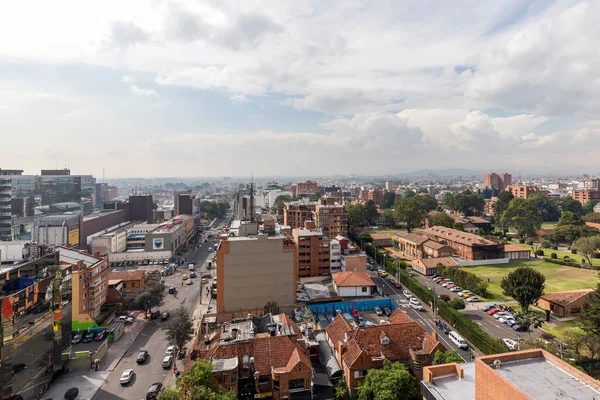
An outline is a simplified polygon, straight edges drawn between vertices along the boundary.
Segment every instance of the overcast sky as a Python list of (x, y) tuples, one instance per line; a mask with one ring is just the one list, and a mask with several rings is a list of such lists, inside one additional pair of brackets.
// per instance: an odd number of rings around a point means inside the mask
[(600, 2), (500, 1), (301, 1), (164, 1), (82, 0), (52, 2), (44, 0), (3, 2), (0, 16), (0, 168), (19, 168), (34, 174), (40, 169), (69, 166), (74, 173), (101, 175), (104, 167), (108, 177), (284, 175), (390, 174), (426, 168), (469, 168), (482, 170), (535, 171), (574, 171), (594, 173), (600, 171)]

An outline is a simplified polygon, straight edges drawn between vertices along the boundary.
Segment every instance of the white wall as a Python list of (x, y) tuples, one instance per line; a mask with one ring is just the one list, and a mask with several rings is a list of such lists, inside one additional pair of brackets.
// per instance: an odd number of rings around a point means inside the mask
[(7, 262), (18, 261), (22, 260), (23, 256), (22, 254), (25, 244), (29, 242), (25, 241), (16, 241), (4, 242), (0, 241), (0, 262)]
[(109, 262), (131, 261), (144, 260), (146, 259), (151, 260), (158, 260), (167, 259), (171, 258), (171, 251), (157, 251), (147, 252), (133, 251), (131, 252), (127, 252), (113, 253), (108, 255)]
[(372, 296), (372, 287), (367, 287), (367, 291), (366, 292), (362, 292), (362, 287), (337, 287), (338, 295), (341, 297), (368, 297)]
[(509, 263), (510, 260), (507, 258), (496, 259), (480, 260), (475, 260), (471, 261), (463, 260), (456, 258), (453, 259), (460, 265), (458, 266), (476, 266), (485, 265), (504, 264)]

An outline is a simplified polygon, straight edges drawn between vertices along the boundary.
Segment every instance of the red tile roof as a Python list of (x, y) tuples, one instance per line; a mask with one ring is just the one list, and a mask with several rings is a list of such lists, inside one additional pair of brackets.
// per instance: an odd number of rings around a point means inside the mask
[(518, 252), (527, 251), (531, 252), (531, 249), (517, 244), (505, 244), (504, 249), (505, 252)]
[(593, 289), (583, 289), (581, 290), (574, 290), (570, 291), (554, 292), (546, 293), (540, 297), (542, 299), (563, 306), (567, 306), (594, 291)]
[(440, 226), (435, 226), (430, 228), (424, 229), (422, 232), (427, 235), (435, 236), (439, 239), (444, 239), (453, 242), (455, 242), (470, 246), (475, 245), (493, 245), (498, 244), (492, 241), (471, 233), (461, 231)]
[(419, 262), (423, 264), (427, 268), (433, 268), (440, 264), (446, 267), (457, 267), (458, 263), (451, 257), (439, 257), (435, 258), (426, 258), (414, 260), (413, 263), (417, 263)]
[(422, 244), (428, 240), (430, 240), (426, 237), (415, 233), (409, 233), (400, 231), (395, 233), (396, 240), (397, 239), (401, 238), (407, 241), (418, 245)]
[(109, 279), (126, 281), (139, 280), (144, 280), (147, 271), (141, 270), (132, 270), (130, 271), (125, 271), (109, 272)]
[(341, 287), (349, 287), (372, 286), (376, 286), (369, 276), (366, 272), (358, 272), (346, 271), (344, 272), (333, 273), (332, 275), (335, 285)]

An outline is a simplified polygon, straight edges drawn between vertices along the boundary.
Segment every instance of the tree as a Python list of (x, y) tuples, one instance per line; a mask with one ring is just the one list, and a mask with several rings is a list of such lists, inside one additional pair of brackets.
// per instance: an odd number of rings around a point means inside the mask
[(437, 365), (451, 363), (464, 363), (465, 361), (457, 352), (456, 350), (446, 351), (442, 351), (438, 350), (435, 354), (433, 362), (434, 365)]
[(584, 215), (591, 213), (593, 213), (593, 209), (596, 204), (598, 204), (598, 200), (590, 200), (583, 206), (582, 210)]
[(417, 201), (421, 208), (423, 208), (425, 211), (427, 213), (434, 210), (438, 207), (438, 203), (436, 199), (433, 197), (429, 195), (419, 195), (417, 196), (416, 197)]
[(544, 194), (538, 193), (540, 194), (535, 194), (527, 199), (527, 201), (532, 203), (538, 211), (543, 221), (547, 222), (552, 221), (557, 221), (561, 214), (560, 210), (558, 206), (554, 200), (550, 199), (543, 195)]
[(371, 200), (369, 200), (365, 203), (364, 208), (364, 212), (366, 221), (369, 225), (373, 225), (376, 224), (379, 217), (379, 215), (376, 204)]
[(384, 209), (389, 209), (393, 208), (395, 202), (395, 198), (396, 196), (394, 192), (385, 192), (383, 196), (382, 207)]
[(600, 236), (593, 236), (589, 237), (583, 237), (577, 240), (574, 244), (574, 246), (577, 250), (578, 254), (581, 254), (588, 262), (591, 267), (592, 263), (592, 257), (600, 248)]
[(404, 198), (396, 202), (394, 211), (396, 220), (405, 222), (408, 230), (410, 232), (414, 226), (419, 226), (429, 211), (434, 210), (437, 206), (437, 201), (433, 197), (426, 195), (420, 195), (407, 198)]
[(292, 197), (288, 195), (279, 195), (275, 200), (271, 208), (272, 212), (278, 215), (282, 215), (283, 213), (284, 203), (292, 201)]
[(583, 218), (584, 222), (600, 223), (600, 213), (593, 212), (586, 214)]
[(533, 204), (523, 199), (515, 198), (509, 202), (509, 206), (503, 214), (501, 218), (503, 227), (513, 228), (519, 237), (526, 237), (534, 235), (537, 230), (541, 227), (542, 220), (538, 211)]
[(152, 280), (148, 280), (145, 284), (142, 292), (137, 296), (135, 300), (142, 308), (146, 312), (150, 311), (154, 307), (159, 306), (163, 298), (163, 285), (157, 281)]
[(449, 209), (463, 214), (466, 216), (477, 214), (480, 214), (483, 210), (485, 204), (485, 200), (477, 194), (467, 190), (468, 191), (447, 196), (444, 200), (444, 206)]
[(383, 210), (379, 219), (379, 224), (382, 225), (389, 227), (393, 227), (396, 225), (394, 217), (394, 213), (393, 210), (389, 209), (384, 209), (386, 210)]
[(550, 240), (556, 244), (562, 243), (566, 243), (570, 245), (577, 240), (582, 237), (586, 237), (599, 235), (600, 231), (593, 227), (585, 225), (580, 226), (574, 225), (564, 225), (557, 228), (551, 234), (544, 237)]
[(310, 194), (309, 200), (312, 201), (317, 201), (321, 198), (321, 194), (319, 193), (315, 193), (311, 195)]
[(546, 278), (543, 274), (530, 267), (519, 267), (505, 276), (500, 283), (505, 295), (513, 297), (520, 305), (525, 313), (528, 312), (529, 306), (535, 303), (544, 292)]
[(570, 197), (562, 197), (556, 200), (559, 207), (563, 213), (569, 211), (579, 215), (583, 215), (584, 213), (582, 204), (578, 201)]
[(448, 303), (451, 307), (457, 310), (460, 310), (465, 309), (465, 305), (464, 301), (460, 298), (459, 297), (455, 297)]
[(455, 220), (446, 213), (444, 212), (436, 212), (435, 214), (430, 217), (430, 226), (441, 226), (446, 227), (451, 229), (454, 224)]
[(342, 378), (336, 384), (334, 388), (335, 400), (347, 400), (350, 398), (350, 394), (345, 380), (346, 379)]
[(402, 198), (404, 199), (417, 196), (416, 195), (416, 191), (415, 193), (413, 190), (406, 190), (403, 195)]
[(584, 359), (588, 359), (595, 360), (597, 355), (600, 355), (600, 337), (591, 332), (587, 332), (579, 328), (571, 327), (572, 328), (567, 328), (562, 332), (561, 337), (567, 346), (567, 348), (573, 350), (570, 355), (571, 356), (579, 360)]
[(570, 211), (566, 211), (561, 214), (561, 215), (556, 225), (557, 229), (558, 228), (568, 225), (580, 226), (585, 225), (585, 223), (581, 216)]
[(366, 222), (364, 207), (361, 203), (356, 203), (346, 206), (346, 210), (348, 214), (348, 224), (351, 229), (364, 226)]
[(527, 331), (529, 332), (529, 328), (532, 326), (535, 328), (539, 328), (542, 326), (543, 322), (538, 313), (531, 312), (527, 311), (525, 312), (515, 312), (513, 315), (517, 324), (527, 327)]
[(159, 400), (236, 400), (235, 392), (230, 391), (226, 391), (222, 388), (212, 389), (212, 365), (210, 361), (203, 359), (199, 359), (192, 364), (189, 371), (183, 372), (181, 376), (177, 379), (177, 389), (166, 389), (160, 397), (159, 395)]
[(177, 389), (169, 387), (168, 387), (164, 389), (164, 391), (158, 396), (158, 400), (181, 400), (182, 398), (181, 393)]
[(382, 369), (370, 369), (367, 374), (362, 384), (357, 388), (359, 400), (417, 400), (421, 398), (419, 387), (415, 378), (408, 370), (406, 366), (398, 362), (393, 363), (385, 358)]
[(179, 351), (184, 348), (186, 343), (193, 338), (194, 329), (192, 320), (189, 313), (185, 307), (182, 305), (177, 309), (175, 310), (168, 323), (166, 329), (166, 334), (168, 342), (174, 344)]
[(591, 292), (587, 304), (585, 304), (581, 311), (580, 317), (580, 321), (582, 325), (582, 329), (587, 332), (590, 332), (599, 337), (600, 337), (600, 281), (598, 281), (595, 290)]
[(510, 202), (514, 197), (511, 191), (502, 191), (499, 195), (497, 201), (493, 204), (493, 208), (495, 216), (496, 222), (498, 222), (504, 234), (506, 231), (507, 227), (504, 226), (502, 222), (502, 217), (504, 213), (509, 206)]
[(366, 231), (362, 231), (358, 236), (358, 240), (362, 243), (372, 243), (373, 239), (371, 235)]

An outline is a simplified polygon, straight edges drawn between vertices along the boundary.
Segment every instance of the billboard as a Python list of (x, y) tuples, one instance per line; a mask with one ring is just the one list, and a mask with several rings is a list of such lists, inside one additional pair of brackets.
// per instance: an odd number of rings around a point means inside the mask
[(77, 228), (70, 230), (68, 233), (68, 245), (73, 246), (77, 246), (79, 243), (79, 228)]
[(162, 250), (164, 247), (164, 242), (163, 238), (153, 238), (153, 250)]

